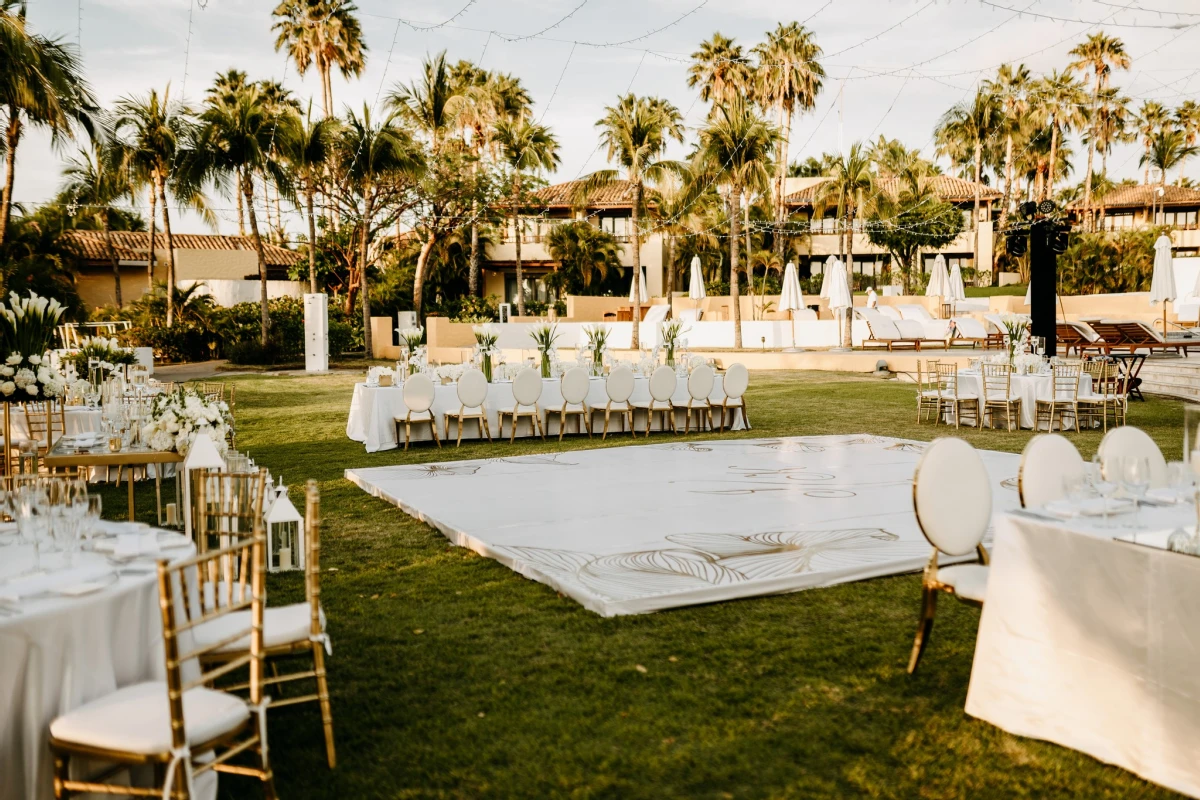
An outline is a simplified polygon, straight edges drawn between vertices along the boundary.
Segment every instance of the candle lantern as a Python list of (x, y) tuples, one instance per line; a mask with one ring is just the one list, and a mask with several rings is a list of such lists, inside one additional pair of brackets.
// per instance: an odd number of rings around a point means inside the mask
[[(192, 472), (196, 470), (214, 469), (224, 469), (226, 465), (211, 438), (205, 433), (199, 433), (192, 442), (185, 460), (182, 465), (182, 479), (184, 519), (185, 534), (191, 539), (197, 522), (192, 500), (195, 496)], [(205, 542), (197, 542), (199, 552), (207, 550)]]
[(305, 565), (304, 530), (304, 519), (289, 499), (287, 487), (281, 484), (276, 490), (277, 494), (265, 515), (268, 562), (268, 570), (272, 572), (299, 569), (303, 569)]

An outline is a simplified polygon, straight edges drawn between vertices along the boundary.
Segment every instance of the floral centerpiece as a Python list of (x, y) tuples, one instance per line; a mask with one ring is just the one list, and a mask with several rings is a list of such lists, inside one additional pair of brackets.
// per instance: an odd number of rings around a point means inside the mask
[(227, 402), (206, 399), (202, 393), (192, 387), (182, 387), (173, 392), (157, 395), (152, 399), (148, 413), (149, 420), (140, 431), (142, 441), (157, 451), (174, 451), (184, 456), (199, 434), (206, 433), (220, 453), (224, 454), (227, 448), (228, 433), (232, 428), (232, 419)]
[(592, 363), (592, 375), (597, 376), (602, 376), (605, 356), (609, 348), (608, 344), (611, 332), (607, 326), (600, 325), (584, 326), (584, 332), (587, 339), (587, 348), (591, 355)]
[(385, 366), (374, 366), (369, 368), (368, 373), (368, 385), (372, 384), (384, 387), (392, 386), (396, 375), (395, 369)]
[[(84, 338), (79, 349), (63, 357), (62, 364), (72, 365), (78, 375), (85, 376), (95, 385), (102, 381), (105, 373), (110, 373), (121, 367), (137, 363), (133, 349), (120, 345), (116, 338), (108, 338), (101, 336)], [(92, 373), (91, 366), (97, 366), (96, 375)]]
[(662, 331), (662, 343), (666, 350), (666, 366), (675, 367), (675, 354), (682, 336), (685, 332), (684, 321), (679, 319), (671, 319), (663, 324)]
[(481, 370), (489, 383), (493, 381), (493, 373), (492, 354), (497, 351), (498, 334), (489, 323), (472, 328), (480, 357)]
[(1023, 352), (1028, 341), (1029, 329), (1029, 320), (1019, 315), (1013, 314), (1005, 314), (1000, 317), (1000, 322), (1004, 330), (1004, 335), (1007, 352), (1007, 359), (1010, 366), (1014, 366), (1016, 357)]
[(8, 353), (0, 367), (0, 400), (7, 402), (39, 400), (61, 396), (65, 391), (66, 383), (62, 375), (52, 367), (48, 356), (55, 334), (56, 327), (65, 310), (57, 300), (41, 297), (32, 292), (24, 299), (14, 292), (9, 295), (9, 304), (0, 303), (0, 353)]
[(556, 324), (546, 322), (542, 322), (532, 328), (529, 334), (540, 353), (541, 368), (542, 378), (551, 378), (551, 354), (559, 337)]
[(397, 328), (402, 348), (405, 352), (405, 358), (409, 361), (408, 374), (414, 374), (419, 370), (419, 366), (416, 362), (416, 357), (421, 348), (424, 332), (423, 327)]

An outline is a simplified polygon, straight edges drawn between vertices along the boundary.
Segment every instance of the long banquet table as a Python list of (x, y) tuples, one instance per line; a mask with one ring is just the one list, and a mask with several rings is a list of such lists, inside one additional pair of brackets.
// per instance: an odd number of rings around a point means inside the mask
[[(394, 418), (407, 412), (401, 386), (382, 387), (372, 386), (360, 382), (355, 385), (346, 428), (347, 438), (365, 443), (367, 453), (398, 447)], [(511, 380), (490, 383), (486, 402), (490, 428), (494, 439), (499, 435), (498, 410), (514, 405)], [(435, 399), (432, 409), (441, 434), (443, 430), (443, 414), (447, 411), (457, 411), (460, 405), (455, 384), (437, 384)], [(563, 403), (559, 378), (543, 379), (543, 390), (537, 405), (544, 421), (546, 409), (560, 408)], [(604, 378), (592, 377), (586, 404), (603, 408), (607, 401)], [(631, 401), (649, 401), (649, 378), (637, 375)], [(724, 399), (723, 376), (717, 374), (709, 399), (717, 403)], [(688, 399), (686, 380), (679, 378), (673, 399), (683, 403)], [(426, 440), (430, 438), (427, 425), (412, 427), (412, 440)], [(474, 422), (468, 422), (463, 432), (463, 439), (481, 438)], [(518, 427), (517, 436), (534, 436), (527, 418)], [(558, 435), (557, 416), (546, 427), (546, 435)], [(635, 423), (639, 431), (644, 430), (644, 412), (635, 412)], [(683, 410), (676, 411), (677, 424), (682, 431), (684, 423)], [(661, 415), (656, 414), (650, 430), (660, 430)], [(610, 424), (610, 432), (622, 430), (619, 419)], [(734, 431), (746, 428), (739, 413)], [(597, 423), (602, 425), (602, 414), (596, 414)], [(574, 431), (574, 422), (568, 422), (568, 431)], [(451, 433), (456, 436), (456, 429), (452, 424)]]
[[(1011, 375), (1010, 393), (1014, 396), (1020, 398), (1020, 428), (1031, 429), (1035, 428), (1036, 411), (1036, 401), (1040, 398), (1048, 398), (1053, 389), (1053, 375), (1047, 374), (1020, 375), (1015, 373)], [(983, 385), (981, 372), (973, 370), (959, 370), (959, 393), (983, 397)], [(1092, 381), (1090, 375), (1084, 374), (1080, 377), (1079, 399), (1092, 397)]]
[[(1200, 797), (1200, 760), (1195, 752), (1200, 733), (1200, 558), (1115, 539), (1114, 535), (1130, 536), (1131, 529), (1103, 528), (1094, 519), (1059, 522), (1008, 513), (997, 520), (986, 601), (983, 608), (966, 706), (967, 713), (1015, 734), (1058, 743), (1133, 772), (1146, 779), (1194, 797)], [(1186, 504), (1176, 507), (1143, 509), (1142, 541), (1163, 543), (1170, 529), (1195, 525), (1195, 508)], [(1130, 514), (1114, 517), (1114, 523), (1129, 524)]]
[[(125, 686), (164, 677), (164, 665), (157, 580), (151, 555), (120, 572), (103, 553), (86, 550), (76, 553), (73, 568), (58, 570), (60, 554), (42, 554), (42, 566), (50, 570), (44, 577), (22, 577), (33, 565), (32, 545), (15, 544), (10, 524), (0, 530), (0, 683), (0, 798), (47, 800), (53, 797), (52, 760), (47, 745), (49, 724), (55, 717)], [(178, 560), (192, 556), (196, 549), (182, 534), (159, 532), (160, 557)], [(105, 522), (102, 526), (111, 533), (147, 531), (127, 524)], [(87, 583), (93, 590), (73, 597)]]

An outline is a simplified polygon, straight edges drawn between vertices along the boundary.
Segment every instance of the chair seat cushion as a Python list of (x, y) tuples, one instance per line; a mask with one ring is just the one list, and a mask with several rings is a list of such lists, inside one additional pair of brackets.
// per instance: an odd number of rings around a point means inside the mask
[(937, 399), (939, 396), (939, 392), (936, 390), (928, 390), (921, 392), (921, 398), (933, 399)]
[(667, 401), (647, 400), (643, 401), (635, 401), (629, 404), (633, 407), (640, 410), (667, 411), (672, 410), (673, 406), (671, 402)]
[(1021, 397), (1010, 394), (1006, 396), (1004, 394), (996, 392), (998, 393), (989, 393), (986, 397), (987, 402), (1008, 402), (1006, 403), (1020, 402)]
[(546, 408), (548, 413), (566, 413), (570, 414), (577, 413), (586, 413), (586, 407), (581, 403), (568, 403), (563, 406), (555, 406)]
[(951, 395), (943, 395), (943, 398), (952, 400), (963, 401), (978, 400), (978, 395), (971, 393), (961, 393), (963, 394)]
[[(311, 606), (306, 602), (282, 606), (269, 606), (264, 609), (263, 628), (264, 648), (272, 648), (309, 640), (311, 626), (310, 619)], [(250, 610), (227, 614), (197, 627), (194, 633), (197, 647), (214, 643), (250, 627)], [(218, 652), (229, 653), (249, 650), (249, 635), (219, 648)], [(321, 631), (325, 630), (326, 619), (322, 608), (320, 615)]]
[(498, 409), (498, 415), (508, 415), (537, 416), (539, 412), (536, 406), (519, 406), (515, 407), (509, 407)]
[(397, 416), (393, 419), (397, 422), (410, 422), (429, 421), (433, 420), (433, 416), (432, 412), (427, 410), (418, 412), (411, 411), (407, 412), (405, 416)]
[(705, 409), (710, 408), (712, 404), (709, 400), (700, 400), (693, 398), (689, 398), (688, 400), (680, 401), (672, 400), (671, 403), (674, 408), (701, 408)]
[[(55, 719), (50, 726), (50, 733), (55, 739), (79, 745), (151, 755), (171, 752), (171, 733), (167, 686), (165, 682), (154, 681), (136, 684), (123, 688), (77, 708)], [(237, 729), (251, 716), (245, 700), (229, 693), (198, 687), (188, 690), (183, 697), (183, 709), (188, 745), (194, 746)]]
[(729, 398), (727, 397), (718, 402), (711, 402), (710, 405), (719, 405), (728, 408), (734, 408), (743, 406), (742, 398)]
[(985, 602), (988, 577), (988, 566), (980, 564), (958, 564), (939, 568), (937, 575), (938, 581), (953, 588), (956, 595), (968, 600), (972, 600), (980, 603)]
[(454, 419), (462, 418), (464, 419), (485, 417), (486, 413), (482, 407), (466, 408), (461, 411), (457, 410), (450, 410), (443, 412), (443, 416), (447, 418)]
[(628, 402), (618, 402), (614, 401), (603, 405), (595, 405), (590, 407), (590, 412), (602, 412), (607, 410), (612, 411), (628, 411), (632, 409)]

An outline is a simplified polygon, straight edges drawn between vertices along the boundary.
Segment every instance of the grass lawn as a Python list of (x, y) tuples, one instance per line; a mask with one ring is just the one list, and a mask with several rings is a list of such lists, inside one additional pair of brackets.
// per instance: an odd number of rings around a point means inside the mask
[[(963, 713), (979, 611), (945, 601), (917, 678), (904, 673), (918, 612), (919, 576), (910, 575), (634, 617), (605, 619), (488, 559), (450, 545), (439, 533), (343, 480), (344, 468), (626, 445), (630, 440), (508, 443), (367, 454), (343, 434), (355, 372), (310, 378), (263, 376), (236, 378), (239, 444), (295, 488), (310, 476), (321, 482), (324, 506), (323, 597), (335, 650), (329, 665), (339, 763), (332, 773), (325, 765), (321, 729), (315, 705), (272, 712), (269, 745), (283, 798), (893, 798), (1161, 798), (1175, 795), (1071, 750), (1006, 734)], [(838, 373), (753, 373), (748, 399), (756, 429), (746, 437), (860, 432), (927, 440), (948, 430), (914, 423), (913, 386)], [(1132, 403), (1129, 420), (1154, 435), (1169, 457), (1178, 457), (1181, 405), (1171, 400)], [(964, 430), (960, 435), (980, 447), (1019, 452), (1031, 434)], [(302, 600), (302, 576), (293, 574), (269, 579), (271, 603)], [(258, 798), (257, 783), (227, 775), (221, 796)], [(1070, 434), (1089, 458), (1100, 433)], [(139, 489), (141, 511), (150, 518), (154, 493), (149, 485)], [(113, 489), (109, 510), (125, 508)], [(462, 502), (488, 503), (483, 495)]]
[(1001, 287), (978, 287), (968, 286), (964, 288), (967, 298), (976, 297), (1007, 296), (1024, 296), (1027, 290), (1027, 284), (1012, 284)]

